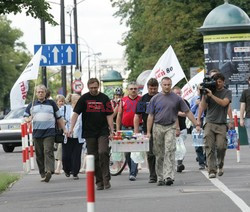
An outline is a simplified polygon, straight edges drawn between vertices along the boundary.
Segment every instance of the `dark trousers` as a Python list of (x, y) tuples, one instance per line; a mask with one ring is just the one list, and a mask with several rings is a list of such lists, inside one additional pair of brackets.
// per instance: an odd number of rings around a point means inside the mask
[(82, 146), (83, 144), (78, 142), (78, 138), (69, 138), (68, 137), (66, 145), (64, 142), (62, 145), (62, 159), (63, 169), (65, 173), (72, 173), (73, 175), (77, 175), (79, 172), (81, 165), (81, 160)]
[(196, 150), (197, 158), (200, 166), (201, 165), (205, 165), (206, 161), (206, 155), (205, 154), (202, 146), (198, 146), (200, 147), (195, 147), (195, 152)]
[(55, 137), (53, 135), (52, 137), (40, 138), (34, 138), (35, 149), (37, 165), (38, 165), (40, 175), (43, 177), (44, 177), (46, 172), (51, 171), (49, 172), (54, 173), (54, 165), (55, 167), (54, 160), (55, 162), (54, 155), (54, 141)]
[(149, 152), (147, 152), (147, 158), (149, 171), (150, 175), (149, 178), (153, 180), (157, 180), (156, 169), (155, 171), (156, 158), (154, 154), (153, 153), (153, 136), (151, 135), (149, 142)]
[(86, 138), (87, 146), (87, 151), (88, 155), (94, 155), (95, 159), (95, 171), (96, 183), (97, 185), (101, 185), (105, 184), (110, 181), (111, 178), (109, 168), (110, 159), (109, 152), (109, 140), (108, 135), (106, 136), (102, 136), (95, 138)]

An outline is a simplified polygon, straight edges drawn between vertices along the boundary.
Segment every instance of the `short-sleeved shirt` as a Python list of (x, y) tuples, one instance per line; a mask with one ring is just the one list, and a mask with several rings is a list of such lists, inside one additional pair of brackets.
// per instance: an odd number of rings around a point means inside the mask
[(107, 120), (107, 116), (113, 114), (113, 111), (112, 106), (110, 100), (108, 96), (100, 92), (97, 96), (93, 96), (88, 92), (80, 97), (73, 111), (80, 115), (82, 112), (82, 124), (83, 122), (82, 131), (82, 137), (85, 138), (94, 138), (106, 135), (109, 135), (109, 126)]
[(246, 113), (245, 117), (248, 118), (250, 118), (250, 88), (248, 89), (247, 89), (243, 91), (241, 96), (240, 101), (241, 102), (246, 104), (245, 107)]
[[(208, 106), (207, 105), (206, 121), (207, 123), (224, 124), (228, 123), (227, 122), (227, 113), (229, 104), (225, 107), (222, 106), (217, 103), (210, 97), (207, 98), (207, 102)], [(213, 94), (215, 96), (221, 99), (227, 98), (231, 103), (232, 97), (232, 93), (230, 90), (223, 88), (225, 89), (223, 89), (219, 91), (216, 90)]]
[(38, 100), (34, 102), (34, 103), (32, 108), (32, 103), (29, 104), (26, 109), (24, 113), (24, 117), (28, 117), (32, 115), (33, 125), (33, 137), (36, 138), (44, 138), (52, 136), (55, 136), (55, 125), (56, 119), (62, 118), (61, 117), (60, 112), (56, 104), (53, 100), (46, 100), (42, 102)]
[(179, 96), (172, 92), (165, 94), (161, 92), (160, 92), (152, 98), (149, 104), (147, 111), (148, 114), (153, 114), (154, 116), (154, 123), (156, 123), (165, 126), (170, 125), (176, 122), (178, 114), (179, 111), (186, 112), (190, 111), (187, 105), (180, 96)]
[(147, 93), (148, 94), (143, 95), (139, 102), (137, 103), (136, 112), (134, 112), (138, 115), (142, 115), (143, 123), (143, 131), (146, 132), (147, 132), (147, 122), (148, 114), (146, 113), (148, 105), (149, 105), (149, 103), (153, 96), (151, 96)]

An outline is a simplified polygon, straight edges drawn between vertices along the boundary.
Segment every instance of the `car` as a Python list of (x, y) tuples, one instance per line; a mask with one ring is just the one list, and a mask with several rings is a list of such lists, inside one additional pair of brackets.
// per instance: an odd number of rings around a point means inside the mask
[(21, 134), (21, 124), (23, 120), (23, 116), (26, 106), (24, 106), (24, 107), (12, 110), (3, 118), (5, 119), (0, 120), (0, 144), (2, 144), (3, 148), (4, 151), (8, 153), (14, 151), (15, 147), (20, 146), (22, 145)]

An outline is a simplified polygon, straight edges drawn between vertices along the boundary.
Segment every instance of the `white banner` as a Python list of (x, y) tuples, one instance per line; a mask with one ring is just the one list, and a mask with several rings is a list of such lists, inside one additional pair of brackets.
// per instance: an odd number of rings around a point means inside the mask
[(197, 74), (187, 82), (189, 83), (185, 84), (181, 90), (182, 92), (182, 97), (188, 101), (190, 101), (194, 95), (196, 95), (197, 90), (197, 86), (201, 83), (202, 83), (202, 82), (204, 78), (204, 70), (202, 71)]
[(32, 80), (37, 79), (38, 75), (39, 67), (41, 58), (42, 46), (36, 53), (26, 67), (18, 79), (15, 83), (11, 90), (10, 95), (10, 102), (11, 110), (22, 107), (25, 105), (25, 101), (27, 96), (28, 88), (28, 80)]
[[(165, 52), (160, 58), (156, 64), (148, 77), (143, 89), (142, 95), (146, 94), (147, 92), (147, 83), (150, 78), (156, 78), (160, 84), (162, 78), (164, 77), (168, 77), (171, 78), (172, 82), (172, 87), (176, 85), (179, 81), (185, 77), (185, 75), (181, 67), (173, 49), (172, 46), (169, 46), (169, 47)], [(159, 86), (159, 91), (161, 91), (161, 86)]]

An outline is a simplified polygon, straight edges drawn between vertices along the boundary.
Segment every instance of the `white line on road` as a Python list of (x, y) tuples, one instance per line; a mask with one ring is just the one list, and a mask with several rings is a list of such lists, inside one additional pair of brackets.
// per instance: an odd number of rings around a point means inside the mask
[(208, 179), (219, 189), (231, 199), (241, 210), (241, 211), (246, 212), (250, 212), (250, 209), (248, 205), (238, 196), (234, 193), (218, 179), (216, 178), (209, 179), (208, 174), (206, 171), (201, 171), (205, 176)]

